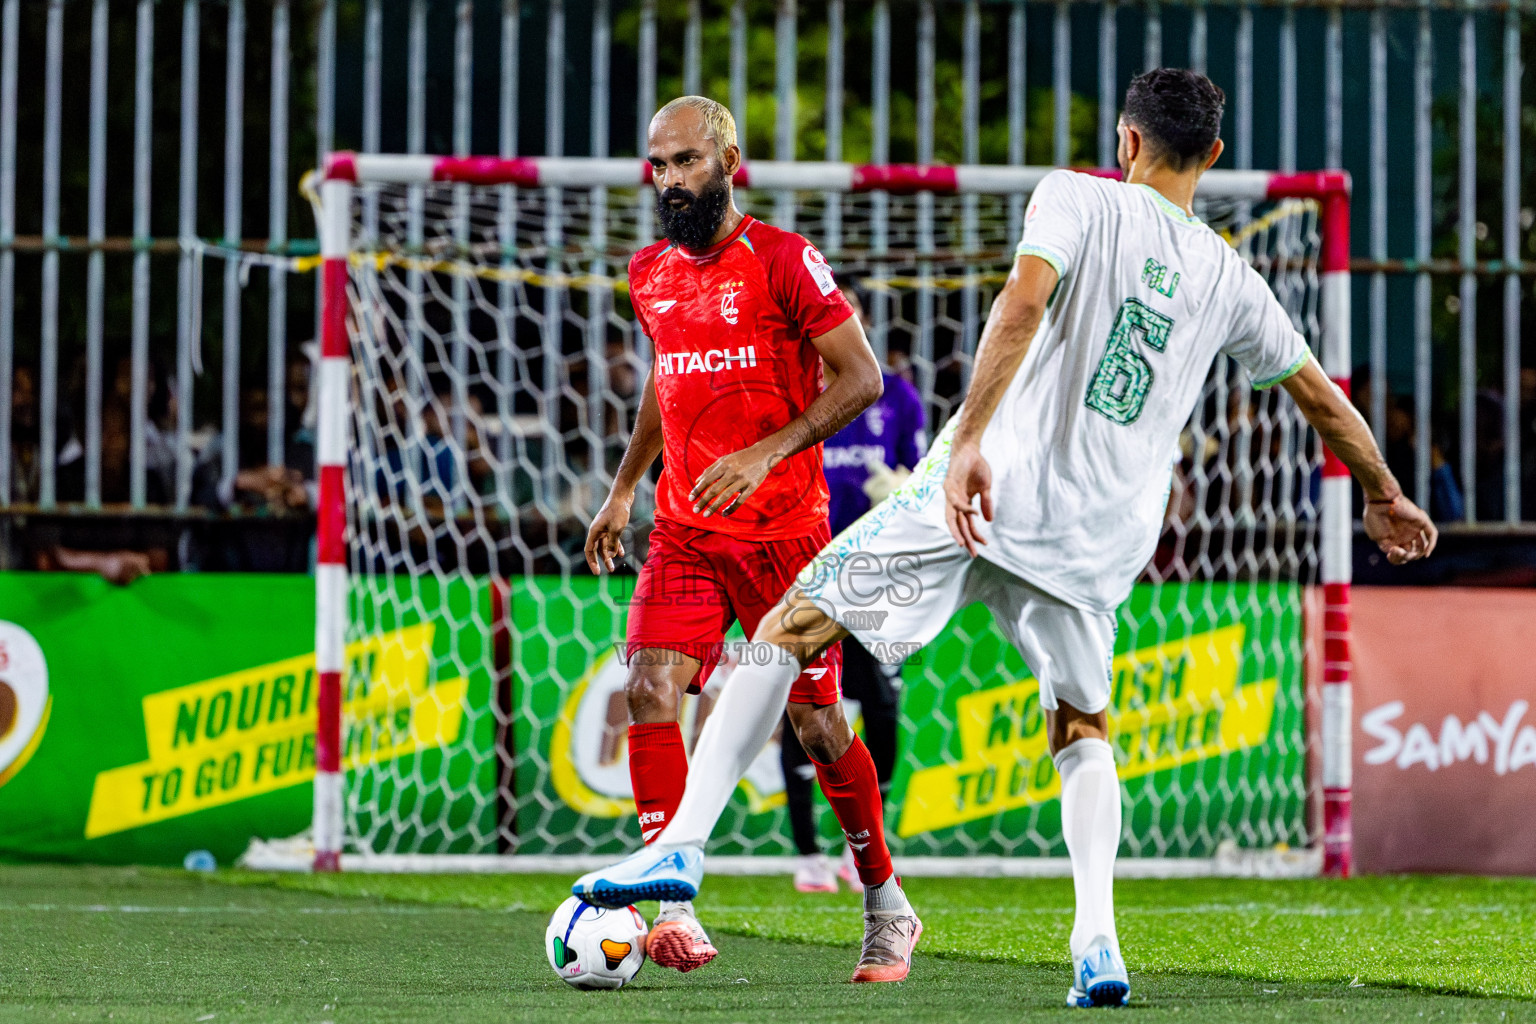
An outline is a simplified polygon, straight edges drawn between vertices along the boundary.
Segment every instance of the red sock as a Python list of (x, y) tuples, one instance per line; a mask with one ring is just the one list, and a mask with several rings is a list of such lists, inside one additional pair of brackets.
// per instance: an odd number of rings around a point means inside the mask
[(880, 885), (893, 875), (893, 866), (884, 836), (883, 809), (878, 776), (872, 759), (862, 740), (856, 736), (845, 754), (829, 766), (814, 762), (822, 789), (848, 839), (861, 881), (866, 885)]
[(672, 819), (684, 793), (688, 768), (687, 758), (679, 724), (673, 723), (631, 724), (628, 729), (630, 775), (643, 839), (648, 845)]

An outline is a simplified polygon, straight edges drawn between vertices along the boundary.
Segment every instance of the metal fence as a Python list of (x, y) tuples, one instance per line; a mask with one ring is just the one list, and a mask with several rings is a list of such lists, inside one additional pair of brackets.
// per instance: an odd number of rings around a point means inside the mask
[[(658, 99), (703, 90), (729, 102), (750, 157), (886, 162), (1113, 163), (1118, 100), (1132, 74), (1164, 62), (1204, 69), (1229, 93), (1224, 167), (1343, 167), (1354, 173), (1355, 364), (1368, 368), (1365, 412), (1412, 495), (1468, 529), (1536, 530), (1536, 303), (1522, 301), (1536, 280), (1535, 194), (1520, 156), (1536, 134), (1536, 108), (1521, 60), (1536, 39), (1530, 1), (1299, 0), (1290, 3), (917, 0), (275, 0), (247, 5), (246, 0), (0, 0), (0, 516), (161, 506), (191, 517), (194, 473), (200, 464), (224, 487), (248, 463), (284, 464), (295, 428), (293, 362), (314, 333), (315, 285), (292, 274), (316, 248), (296, 193), (298, 174), (333, 148), (608, 156), (638, 153)], [(79, 491), (60, 490), (60, 465), (78, 452)], [(785, 194), (774, 214), (791, 224), (793, 198)]]

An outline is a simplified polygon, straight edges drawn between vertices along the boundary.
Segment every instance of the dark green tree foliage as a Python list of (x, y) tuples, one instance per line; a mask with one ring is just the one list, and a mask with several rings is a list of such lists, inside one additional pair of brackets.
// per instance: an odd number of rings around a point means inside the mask
[[(798, 23), (795, 160), (826, 159), (827, 25), (816, 5), (805, 3)], [(849, 4), (845, 25), (844, 103), (842, 160), (857, 163), (873, 161), (872, 20), (863, 4)], [(778, 159), (774, 144), (776, 119), (774, 1), (754, 0), (748, 4), (747, 153), (762, 159)], [(940, 4), (936, 24), (934, 163), (964, 163), (963, 110), (962, 29), (959, 5)], [(983, 9), (978, 153), (981, 164), (1008, 162), (1006, 7), (991, 4)], [(892, 4), (891, 83), (889, 130), (891, 163), (917, 161), (916, 5), (899, 2)], [(725, 4), (707, 4), (702, 29), (700, 83), (705, 94), (724, 103), (730, 100), (730, 24)], [(683, 32), (687, 17), (687, 0), (663, 0), (657, 6), (659, 63), (658, 104), (683, 93)], [(1051, 164), (1054, 110), (1050, 89), (1030, 88), (1026, 112), (1026, 163)], [(1072, 162), (1092, 162), (1097, 103), (1074, 94), (1071, 107)], [(615, 39), (628, 42), (638, 36), (639, 14), (631, 8), (616, 18)]]

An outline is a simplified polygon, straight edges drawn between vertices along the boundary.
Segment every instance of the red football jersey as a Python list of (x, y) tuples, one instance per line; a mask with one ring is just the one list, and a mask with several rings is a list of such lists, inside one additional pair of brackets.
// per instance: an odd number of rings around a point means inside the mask
[(696, 514), (688, 495), (699, 475), (719, 458), (744, 449), (775, 432), (802, 413), (822, 391), (821, 357), (809, 339), (825, 334), (853, 315), (822, 255), (802, 237), (747, 217), (727, 239), (699, 254), (662, 241), (637, 252), (629, 266), (630, 297), (642, 327), (651, 340), (664, 439), (664, 466), (658, 490), (656, 517), (745, 539), (770, 540), (807, 536), (828, 519), (828, 499), (820, 444), (783, 460), (730, 516)]

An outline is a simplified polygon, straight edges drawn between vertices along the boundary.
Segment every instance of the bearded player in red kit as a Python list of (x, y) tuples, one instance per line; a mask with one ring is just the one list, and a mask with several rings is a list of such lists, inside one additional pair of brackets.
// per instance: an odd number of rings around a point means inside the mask
[[(643, 837), (648, 843), (670, 822), (684, 791), (688, 764), (678, 719), (683, 692), (698, 692), (719, 659), (724, 632), (737, 619), (749, 637), (805, 565), (830, 539), (827, 491), (820, 446), (881, 395), (882, 375), (861, 328), (820, 253), (802, 237), (742, 215), (732, 200), (732, 177), (742, 164), (734, 120), (723, 104), (691, 95), (665, 104), (649, 124), (648, 155), (658, 196), (657, 216), (666, 239), (636, 253), (629, 266), (630, 301), (655, 353), (634, 430), (605, 504), (591, 525), (584, 552), (591, 570), (613, 569), (637, 485), (659, 454), (664, 456), (650, 549), (631, 604), (627, 637), (630, 772)], [(807, 666), (789, 694), (788, 716), (850, 843), (865, 890), (866, 937), (854, 981), (892, 981), (906, 977), (921, 925), (901, 889), (884, 839), (882, 802), (875, 765), (843, 715), (840, 700), (841, 653), (835, 644)], [(662, 904), (646, 949), (655, 963), (689, 972), (717, 956), (689, 901), (657, 889)], [(701, 758), (728, 724), (711, 717), (694, 753)], [(836, 376), (823, 388), (823, 362)]]

